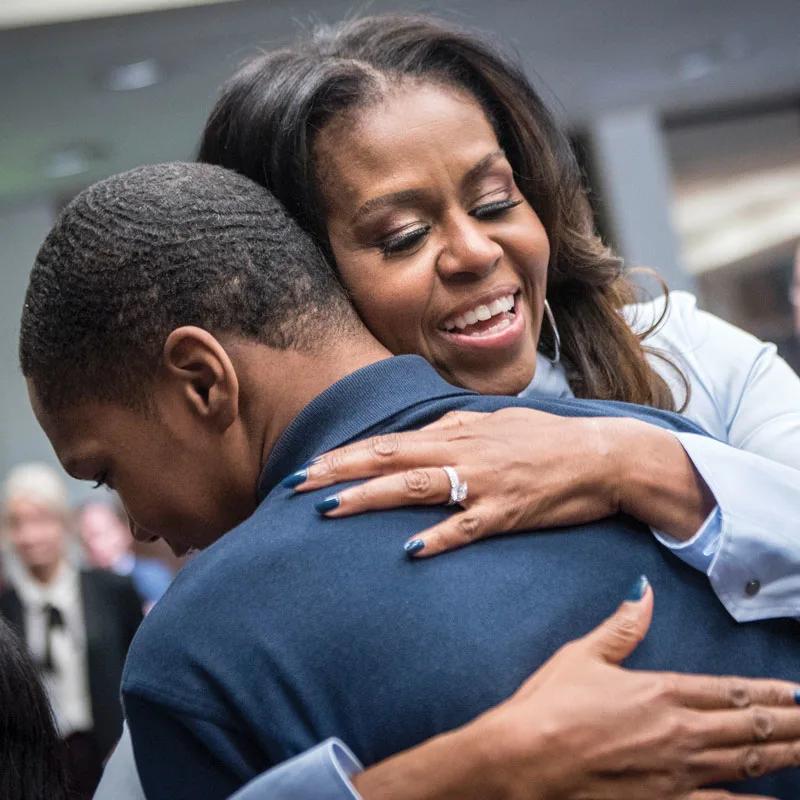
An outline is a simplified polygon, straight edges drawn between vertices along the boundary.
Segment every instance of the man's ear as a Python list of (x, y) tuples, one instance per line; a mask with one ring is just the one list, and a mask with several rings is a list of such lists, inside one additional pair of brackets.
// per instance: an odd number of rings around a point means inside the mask
[(214, 424), (221, 430), (227, 429), (234, 421), (238, 414), (239, 384), (235, 368), (225, 349), (213, 335), (203, 329), (193, 326), (183, 326), (172, 331), (165, 342), (162, 355), (163, 367), (171, 378), (178, 383), (182, 395), (196, 414)]

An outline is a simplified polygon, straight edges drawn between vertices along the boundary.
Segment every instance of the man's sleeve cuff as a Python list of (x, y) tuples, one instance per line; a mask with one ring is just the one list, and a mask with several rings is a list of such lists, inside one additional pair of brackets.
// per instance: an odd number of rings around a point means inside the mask
[(362, 800), (350, 780), (362, 771), (363, 767), (351, 751), (340, 740), (332, 738), (264, 773), (251, 781), (229, 800)]

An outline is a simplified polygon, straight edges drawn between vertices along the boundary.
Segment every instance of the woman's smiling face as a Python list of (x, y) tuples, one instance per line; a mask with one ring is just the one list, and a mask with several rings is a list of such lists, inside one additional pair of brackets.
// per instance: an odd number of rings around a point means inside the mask
[(452, 89), (417, 82), (403, 84), (379, 104), (327, 125), (319, 135), (316, 148), (329, 237), (338, 270), (362, 318), (377, 338), (396, 354), (416, 353), (426, 358), (448, 381), (483, 393), (512, 394), (520, 391), (533, 379), (546, 285), (549, 245), (542, 223), (516, 186), (513, 172), (480, 105), (469, 96)]

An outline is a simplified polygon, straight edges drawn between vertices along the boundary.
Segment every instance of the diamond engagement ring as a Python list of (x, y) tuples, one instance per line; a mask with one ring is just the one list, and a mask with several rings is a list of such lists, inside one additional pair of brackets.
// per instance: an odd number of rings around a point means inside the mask
[(450, 483), (450, 497), (446, 504), (450, 506), (463, 503), (467, 499), (468, 491), (468, 487), (466, 482), (461, 482), (454, 468), (447, 466), (441, 467), (447, 475)]

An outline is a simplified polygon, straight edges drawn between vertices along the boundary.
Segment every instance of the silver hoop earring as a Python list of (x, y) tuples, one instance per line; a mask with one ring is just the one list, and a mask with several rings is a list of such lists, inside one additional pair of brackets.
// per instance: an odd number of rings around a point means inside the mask
[(554, 351), (553, 356), (550, 360), (554, 364), (558, 364), (560, 361), (560, 353), (561, 347), (560, 336), (551, 307), (547, 299), (544, 299), (544, 313), (549, 323), (552, 330), (553, 340), (553, 347)]

